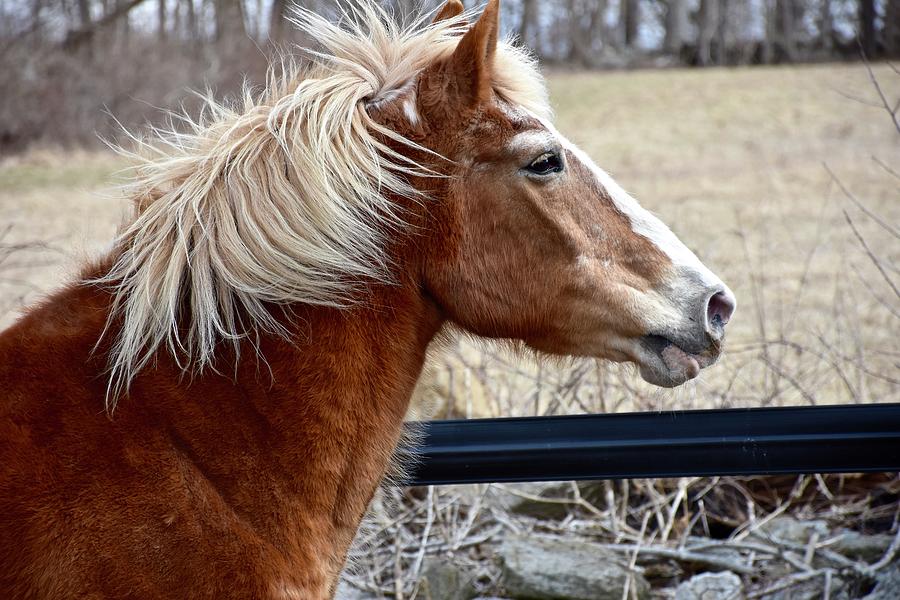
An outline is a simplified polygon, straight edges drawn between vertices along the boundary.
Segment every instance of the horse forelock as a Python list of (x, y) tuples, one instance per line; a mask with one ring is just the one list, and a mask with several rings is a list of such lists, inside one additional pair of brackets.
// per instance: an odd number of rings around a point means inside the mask
[[(302, 8), (294, 12), (292, 22), (322, 47), (309, 52), (313, 65), (303, 68), (286, 56), (270, 74), (262, 94), (246, 88), (241, 104), (231, 107), (206, 96), (201, 118), (175, 116), (182, 126), (153, 131), (149, 140), (132, 137), (138, 150), (122, 151), (139, 164), (125, 193), (134, 202), (136, 215), (119, 235), (112, 269), (94, 282), (113, 287), (114, 298), (109, 323), (120, 323), (110, 353), (109, 408), (159, 349), (166, 348), (187, 372), (211, 366), (220, 342), (229, 342), (237, 360), (243, 340), (258, 340), (260, 334), (288, 334), (268, 306), (298, 303), (344, 308), (353, 304), (363, 281), (391, 282), (394, 264), (386, 251), (386, 235), (405, 227), (404, 213), (391, 198), (421, 196), (408, 182), (409, 176), (434, 174), (385, 143), (425, 150), (396, 131), (377, 123), (368, 108), (401, 95), (424, 69), (452, 53), (468, 14), (427, 25), (423, 14), (408, 25), (398, 25), (383, 9), (368, 1), (345, 8), (339, 25)], [(549, 115), (546, 91), (533, 59), (523, 50), (503, 42), (495, 58), (494, 87), (499, 97), (539, 114)], [(410, 121), (418, 117), (408, 100), (402, 108)]]

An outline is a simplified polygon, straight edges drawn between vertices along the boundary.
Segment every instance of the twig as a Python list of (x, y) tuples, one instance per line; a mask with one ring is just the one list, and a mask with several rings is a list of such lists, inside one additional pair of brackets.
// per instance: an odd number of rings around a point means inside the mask
[(862, 56), (862, 60), (872, 84), (877, 92), (885, 110), (889, 114), (898, 133), (900, 133), (900, 122), (897, 115), (898, 110), (896, 107), (892, 107), (885, 95), (877, 78), (872, 70), (868, 60), (864, 53)]
[(876, 214), (869, 209), (850, 192), (839, 178), (835, 174), (826, 163), (822, 163), (824, 167), (829, 174), (835, 184), (838, 185), (844, 195), (849, 199), (863, 212), (884, 229), (896, 238), (900, 239), (900, 230), (887, 223)]
[(773, 594), (777, 592), (800, 584), (811, 579), (824, 575), (829, 569), (819, 569), (817, 570), (794, 574), (784, 578), (778, 583), (759, 591), (750, 593), (746, 595), (747, 600), (751, 600)]
[(896, 296), (900, 299), (900, 291), (892, 281), (885, 271), (880, 262), (871, 250), (865, 240), (861, 235), (846, 210), (842, 210), (845, 219), (851, 228), (855, 236), (872, 262)]
[(637, 544), (598, 544), (603, 548), (617, 552), (632, 553), (670, 559), (682, 562), (705, 565), (728, 570), (745, 575), (754, 575), (755, 570), (743, 564), (735, 562), (719, 556), (705, 554), (688, 550), (681, 550), (659, 546), (641, 546)]

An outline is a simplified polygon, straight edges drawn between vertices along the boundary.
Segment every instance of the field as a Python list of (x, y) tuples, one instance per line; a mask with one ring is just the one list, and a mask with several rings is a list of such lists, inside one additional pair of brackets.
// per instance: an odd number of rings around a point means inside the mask
[[(422, 397), (437, 416), (523, 415), (722, 406), (747, 406), (900, 401), (900, 300), (894, 288), (900, 278), (900, 244), (892, 232), (900, 222), (900, 177), (900, 139), (861, 64), (769, 68), (644, 71), (599, 74), (556, 72), (548, 76), (559, 127), (644, 204), (659, 215), (737, 293), (739, 309), (731, 325), (726, 358), (695, 381), (670, 392), (645, 386), (630, 369), (583, 360), (537, 360), (462, 336), (437, 356), (423, 380)], [(888, 530), (896, 502), (870, 507), (864, 486), (851, 505), (840, 503), (834, 480), (803, 478), (788, 483), (789, 497), (764, 504), (755, 493), (754, 482), (687, 480), (595, 486), (592, 500), (575, 487), (554, 490), (560, 498), (535, 498), (522, 489), (496, 486), (388, 493), (397, 502), (379, 506), (364, 547), (352, 554), (363, 569), (348, 577), (359, 586), (408, 598), (431, 555), (449, 551), (477, 577), (479, 591), (496, 593), (496, 570), (491, 565), (489, 531), (530, 531), (613, 540), (620, 548), (665, 544), (718, 516), (738, 542), (794, 502), (808, 512), (847, 527), (878, 521)], [(109, 152), (45, 148), (0, 160), (0, 327), (13, 321), (18, 310), (70, 277), (79, 262), (104, 250), (128, 211), (128, 205), (116, 192), (117, 173), (128, 164)], [(524, 498), (567, 507), (563, 521), (550, 523), (508, 514), (505, 507)], [(885, 64), (873, 69), (888, 98), (900, 98), (900, 78)], [(814, 508), (806, 487), (821, 501)]]

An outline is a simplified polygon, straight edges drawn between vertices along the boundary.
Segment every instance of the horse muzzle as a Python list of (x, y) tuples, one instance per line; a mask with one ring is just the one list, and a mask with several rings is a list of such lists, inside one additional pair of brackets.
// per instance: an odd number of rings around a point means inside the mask
[(705, 290), (695, 302), (689, 302), (685, 312), (687, 317), (679, 327), (649, 333), (640, 339), (640, 358), (638, 362), (641, 375), (647, 382), (663, 387), (674, 387), (696, 377), (701, 370), (715, 363), (721, 354), (725, 335), (725, 328), (734, 313), (736, 303), (733, 293), (722, 283)]

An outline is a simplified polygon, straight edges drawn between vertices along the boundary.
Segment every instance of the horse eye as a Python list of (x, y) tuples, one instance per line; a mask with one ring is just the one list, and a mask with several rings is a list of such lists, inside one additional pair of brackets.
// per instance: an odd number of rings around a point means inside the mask
[(527, 166), (526, 170), (530, 173), (538, 175), (546, 175), (559, 172), (563, 170), (562, 162), (559, 155), (554, 152), (546, 152), (538, 157)]

